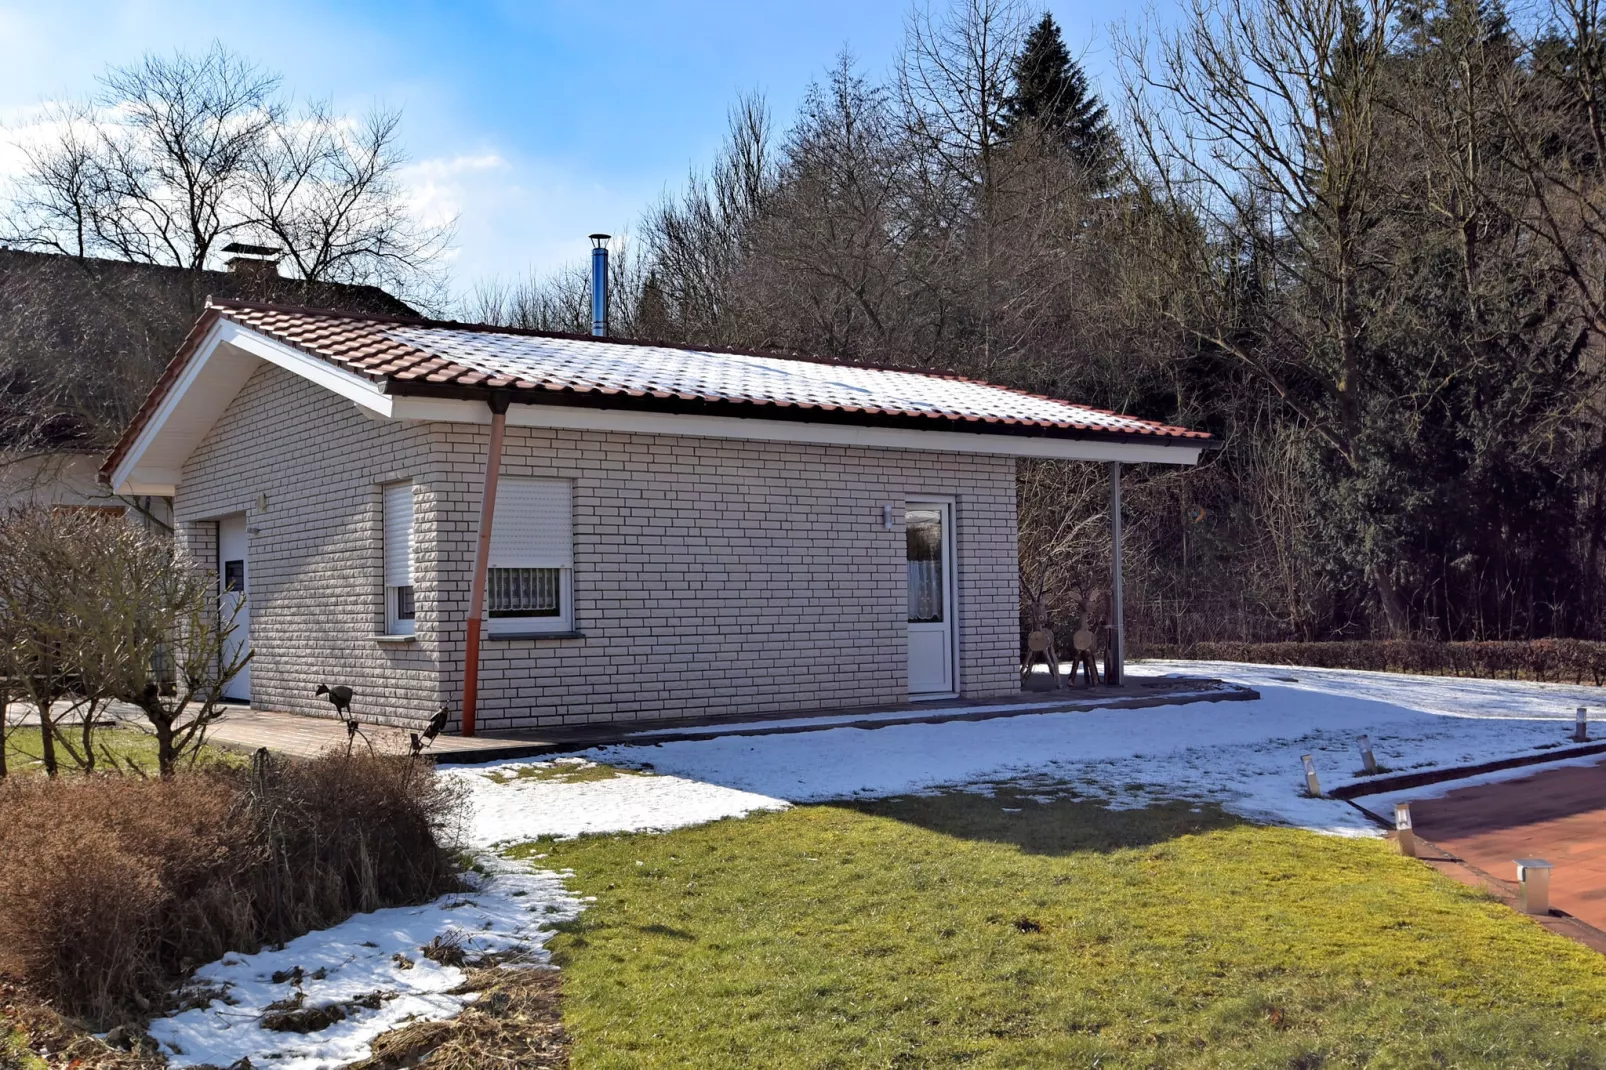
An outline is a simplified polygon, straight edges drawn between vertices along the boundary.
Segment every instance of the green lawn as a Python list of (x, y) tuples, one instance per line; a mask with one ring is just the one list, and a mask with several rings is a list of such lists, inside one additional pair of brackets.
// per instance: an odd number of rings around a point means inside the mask
[[(158, 771), (156, 742), (154, 736), (133, 728), (100, 728), (94, 732), (98, 764), (105, 769), (101, 748), (109, 750), (123, 763), (131, 762), (145, 773), (153, 775)], [(10, 773), (23, 774), (43, 771), (40, 730), (36, 727), (11, 728), (6, 737), (7, 768)], [(202, 751), (202, 761), (241, 760), (228, 752), (208, 746)], [(57, 747), (57, 758), (62, 771), (71, 772), (76, 770), (66, 752)], [(75, 734), (73, 740), (76, 746), (78, 740)]]
[(1112, 812), (1087, 803), (956, 795), (851, 806), (806, 807), (660, 835), (594, 837), (530, 846), (546, 866), (574, 868), (574, 886), (597, 901), (555, 942), (576, 1067), (1329, 1067), (1606, 1067), (1606, 960), (1373, 841), (1246, 825), (1218, 811), (1174, 804), (1136, 812)]

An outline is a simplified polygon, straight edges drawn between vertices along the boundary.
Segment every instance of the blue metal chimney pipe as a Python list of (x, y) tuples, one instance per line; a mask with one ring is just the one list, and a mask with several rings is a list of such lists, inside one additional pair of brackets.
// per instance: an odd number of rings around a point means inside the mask
[(593, 244), (592, 267), (592, 336), (605, 337), (608, 332), (608, 252), (607, 245), (610, 235), (599, 233), (588, 236)]

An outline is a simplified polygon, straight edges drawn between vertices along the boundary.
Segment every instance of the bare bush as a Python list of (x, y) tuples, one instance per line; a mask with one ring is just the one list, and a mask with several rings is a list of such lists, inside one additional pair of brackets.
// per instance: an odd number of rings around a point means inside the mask
[(231, 951), (247, 951), (337, 923), (354, 912), (425, 901), (460, 887), (450, 847), (460, 798), (408, 757), (357, 755), (281, 764), (259, 760), (251, 770), (219, 768), (165, 780), (119, 777), (65, 780), (16, 779), (0, 788), (0, 971), (21, 980), (39, 997), (102, 1026), (160, 1011), (174, 985), (191, 969)]
[(98, 756), (92, 735), (100, 712), (118, 699), (139, 707), (157, 741), (159, 770), (165, 778), (204, 745), (206, 729), (221, 716), (222, 689), (248, 662), (250, 654), (229, 644), (239, 606), (225, 615), (220, 606), (215, 575), (183, 559), (174, 543), (95, 512), (31, 508), (0, 515), (0, 670), (36, 711), (41, 722), (45, 771), (53, 777), (60, 767), (58, 748), (77, 766), (92, 772)]

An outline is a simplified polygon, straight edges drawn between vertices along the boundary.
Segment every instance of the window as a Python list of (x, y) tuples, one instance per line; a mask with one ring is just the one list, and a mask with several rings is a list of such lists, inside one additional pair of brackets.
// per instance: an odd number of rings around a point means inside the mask
[(908, 623), (941, 623), (944, 615), (943, 579), (942, 514), (941, 509), (925, 507), (909, 507), (906, 514), (906, 531), (908, 583)]
[(383, 563), (386, 607), (386, 634), (409, 635), (415, 633), (415, 608), (413, 578), (413, 547), (414, 513), (413, 484), (409, 482), (386, 485), (382, 489), (384, 537)]
[(504, 477), (499, 481), (487, 576), (487, 610), (490, 634), (570, 631), (573, 627), (572, 598), (572, 489), (567, 481)]

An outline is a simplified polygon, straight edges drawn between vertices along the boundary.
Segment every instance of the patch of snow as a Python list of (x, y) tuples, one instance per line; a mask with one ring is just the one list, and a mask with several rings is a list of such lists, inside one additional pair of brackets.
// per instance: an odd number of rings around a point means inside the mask
[[(1379, 763), (1395, 772), (1483, 762), (1563, 745), (1576, 707), (1606, 698), (1599, 690), (1556, 685), (1194, 662), (1134, 664), (1132, 675), (1214, 676), (1259, 689), (1261, 700), (1034, 714), (976, 722), (895, 725), (873, 729), (843, 727), (803, 733), (612, 745), (582, 752), (587, 760), (666, 774), (651, 780), (684, 780), (778, 801), (804, 803), (957, 789), (984, 790), (1007, 786), (1043, 794), (1071, 792), (1119, 807), (1137, 807), (1162, 799), (1213, 801), (1248, 819), (1295, 825), (1339, 835), (1377, 835), (1375, 827), (1345, 802), (1306, 796), (1299, 757), (1312, 754), (1325, 792), (1363, 778), (1356, 736), (1369, 735)], [(524, 806), (542, 808), (551, 785), (531, 780), (524, 791)], [(628, 824), (591, 814), (596, 826)], [(674, 825), (694, 823), (689, 812)], [(650, 779), (639, 791), (656, 791)]]
[(1422, 712), (1459, 717), (1507, 719), (1572, 720), (1577, 706), (1606, 710), (1606, 689), (1578, 685), (1386, 673), (1380, 672), (1199, 661), (1145, 661), (1130, 665), (1128, 676), (1180, 675), (1217, 678), (1255, 688), (1272, 687), (1386, 702)]
[[(601, 780), (570, 780), (561, 775), (564, 759), (541, 761), (512, 761), (439, 767), (438, 775), (463, 781), (469, 787), (469, 839), (482, 846), (527, 841), (544, 836), (567, 838), (588, 834), (668, 830), (766, 810), (784, 809), (790, 804), (781, 799), (681, 777), (628, 773)], [(568, 768), (582, 770), (593, 766), (589, 761)]]
[[(149, 1032), (159, 1043), (169, 1067), (228, 1066), (247, 1056), (257, 1065), (289, 1070), (323, 1070), (368, 1057), (376, 1037), (411, 1020), (442, 1020), (456, 1016), (476, 995), (458, 990), (467, 976), (461, 968), (441, 965), (423, 956), (422, 948), (443, 933), (457, 935), (470, 963), (484, 955), (514, 953), (522, 965), (544, 966), (550, 957), (543, 947), (554, 924), (577, 917), (583, 905), (564, 890), (561, 874), (533, 871), (511, 862), (486, 856), (477, 887), (424, 906), (387, 909), (354, 916), (332, 928), (306, 934), (280, 948), (250, 955), (232, 954), (197, 971), (190, 991), (217, 994), (207, 1005), (152, 1022)], [(298, 1000), (303, 1010), (341, 1004), (347, 1016), (322, 1029), (304, 1034), (263, 1029), (263, 1017)]]

